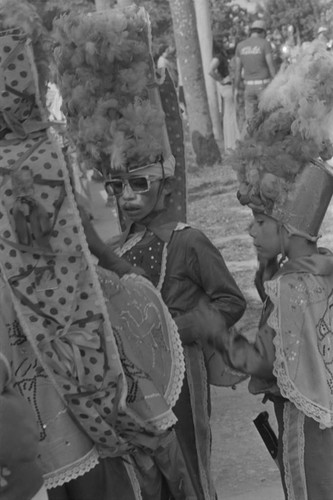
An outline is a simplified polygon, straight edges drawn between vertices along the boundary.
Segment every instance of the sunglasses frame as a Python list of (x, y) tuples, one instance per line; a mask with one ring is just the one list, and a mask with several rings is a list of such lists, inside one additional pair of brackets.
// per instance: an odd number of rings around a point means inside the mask
[[(151, 176), (147, 174), (143, 175), (133, 176), (133, 171), (128, 172), (128, 174), (124, 175), (120, 178), (109, 179), (104, 182), (104, 187), (108, 195), (111, 195), (117, 197), (121, 196), (124, 192), (125, 182), (129, 185), (132, 191), (137, 194), (143, 194), (148, 193), (151, 187), (151, 183), (161, 179), (163, 185), (165, 181), (165, 173), (164, 169), (163, 156), (161, 155), (156, 162), (161, 164), (162, 174), (162, 178), (156, 178), (155, 176)], [(138, 191), (133, 189), (129, 182), (133, 179), (137, 179), (140, 178), (145, 178), (147, 182), (147, 189)], [(119, 194), (114, 193), (112, 186), (113, 181), (122, 181), (122, 190)], [(152, 165), (156, 165), (155, 164), (149, 164), (142, 167), (142, 168), (146, 168)], [(110, 189), (107, 188), (110, 186)]]
[[(134, 193), (139, 194), (143, 194), (149, 192), (151, 187), (151, 183), (155, 181), (160, 179), (155, 178), (148, 175), (141, 175), (143, 176), (131, 177), (131, 176), (119, 178), (110, 179), (104, 182), (104, 186), (107, 193), (116, 196), (120, 196), (124, 193), (125, 185), (128, 185)], [(130, 182), (136, 179), (144, 179), (146, 180), (147, 184), (147, 188), (138, 190), (133, 188)], [(122, 189), (120, 193), (115, 193), (112, 185), (116, 182), (122, 182)]]

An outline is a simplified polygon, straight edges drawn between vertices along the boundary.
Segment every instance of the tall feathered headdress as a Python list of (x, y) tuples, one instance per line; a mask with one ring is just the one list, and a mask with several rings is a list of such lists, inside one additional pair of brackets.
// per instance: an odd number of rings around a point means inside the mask
[(324, 49), (321, 44), (314, 42), (303, 49), (297, 61), (279, 73), (265, 90), (261, 99), (259, 112), (250, 124), (247, 137), (238, 143), (237, 148), (227, 159), (237, 173), (240, 184), (238, 194), (240, 202), (275, 218), (293, 230), (315, 240), (333, 191), (332, 173), (330, 167), (324, 162), (333, 156), (332, 140), (333, 134), (333, 55)]
[(63, 110), (68, 120), (69, 132), (83, 156), (96, 164), (105, 163), (114, 168), (125, 167), (129, 163), (152, 162), (168, 148), (165, 130), (165, 119), (163, 110), (150, 99), (149, 91), (155, 84), (154, 68), (149, 45), (149, 24), (144, 10), (134, 5), (126, 10), (114, 9), (81, 16), (74, 15), (64, 16), (56, 22), (58, 46), (55, 52), (59, 77), (58, 82), (63, 100)]

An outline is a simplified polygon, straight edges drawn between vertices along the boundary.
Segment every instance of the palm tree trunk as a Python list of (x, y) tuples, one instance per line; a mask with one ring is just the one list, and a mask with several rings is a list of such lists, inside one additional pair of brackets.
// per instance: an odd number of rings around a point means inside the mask
[(218, 98), (216, 85), (216, 81), (208, 74), (212, 56), (212, 50), (213, 40), (211, 26), (211, 18), (209, 0), (194, 0), (196, 19), (200, 20), (197, 25), (203, 67), (204, 77), (208, 100), (208, 103), (215, 137), (219, 142), (222, 138), (222, 134), (221, 117), (219, 111)]
[(192, 145), (196, 156), (196, 161), (199, 166), (208, 165), (212, 165), (221, 159), (220, 152), (214, 137), (203, 73), (203, 69), (197, 27), (196, 17), (193, 0), (169, 0), (172, 14), (173, 23), (177, 53), (182, 73), (185, 96), (189, 121), (189, 125)]

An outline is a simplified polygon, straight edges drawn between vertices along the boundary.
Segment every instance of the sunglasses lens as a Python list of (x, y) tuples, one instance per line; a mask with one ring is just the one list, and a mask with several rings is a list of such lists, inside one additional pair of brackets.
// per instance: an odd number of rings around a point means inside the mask
[(105, 188), (108, 194), (118, 196), (116, 195), (120, 195), (123, 191), (123, 184), (122, 180), (118, 180), (114, 179), (116, 180), (111, 180), (106, 182), (105, 184)]
[(105, 182), (105, 188), (108, 194), (118, 196), (122, 195), (126, 184), (128, 185), (133, 192), (138, 193), (144, 193), (148, 191), (150, 187), (149, 180), (145, 177), (135, 177), (133, 178), (129, 178), (125, 180), (121, 179), (113, 179)]
[(133, 178), (129, 178), (128, 181), (131, 188), (133, 192), (142, 193), (147, 192), (149, 189), (149, 183), (147, 178), (145, 177), (135, 177)]

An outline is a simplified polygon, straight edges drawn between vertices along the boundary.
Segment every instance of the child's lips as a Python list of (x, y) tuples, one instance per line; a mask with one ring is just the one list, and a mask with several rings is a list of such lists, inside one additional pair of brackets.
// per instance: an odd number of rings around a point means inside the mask
[(126, 206), (124, 206), (123, 209), (125, 212), (132, 213), (138, 212), (140, 209), (140, 207)]

